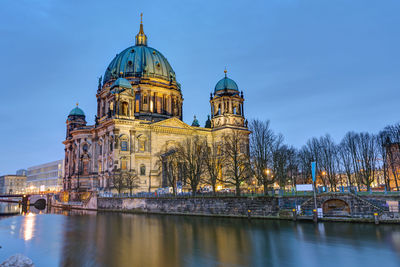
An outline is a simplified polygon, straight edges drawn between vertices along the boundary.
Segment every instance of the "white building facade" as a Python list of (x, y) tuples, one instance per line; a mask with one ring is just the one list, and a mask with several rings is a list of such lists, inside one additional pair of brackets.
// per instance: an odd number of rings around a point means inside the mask
[(57, 192), (62, 189), (62, 181), (64, 174), (64, 160), (59, 160), (50, 162), (39, 165), (33, 166), (28, 168), (27, 172), (26, 191), (31, 193), (35, 192), (39, 192), (50, 191)]

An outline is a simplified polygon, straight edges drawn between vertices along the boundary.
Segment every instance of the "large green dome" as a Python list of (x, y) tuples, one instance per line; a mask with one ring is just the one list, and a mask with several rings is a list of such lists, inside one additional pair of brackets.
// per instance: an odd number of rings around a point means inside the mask
[(119, 77), (146, 77), (159, 78), (168, 81), (175, 81), (175, 73), (167, 60), (160, 52), (153, 48), (142, 45), (136, 45), (128, 48), (116, 55), (107, 68), (105, 73), (103, 82), (105, 83), (112, 79), (116, 79)]

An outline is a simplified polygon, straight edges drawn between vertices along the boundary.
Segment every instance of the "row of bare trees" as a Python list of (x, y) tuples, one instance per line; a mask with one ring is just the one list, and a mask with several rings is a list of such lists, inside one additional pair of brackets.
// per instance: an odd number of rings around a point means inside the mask
[(132, 194), (134, 189), (138, 187), (139, 185), (139, 178), (135, 170), (128, 170), (114, 169), (112, 173), (112, 180), (114, 188), (117, 190), (118, 194), (119, 194), (126, 189), (128, 189), (130, 193), (131, 196)]
[(250, 124), (252, 133), (250, 140), (251, 146), (251, 159), (255, 176), (260, 184), (265, 188), (275, 183), (279, 184), (280, 188), (284, 188), (289, 185), (293, 186), (303, 183), (311, 183), (311, 162), (316, 162), (316, 171), (318, 183), (328, 187), (333, 191), (337, 190), (339, 186), (345, 186), (351, 188), (357, 187), (358, 189), (365, 188), (369, 191), (373, 182), (384, 187), (389, 191), (393, 189), (393, 181), (395, 190), (399, 190), (399, 177), (398, 173), (400, 165), (400, 124), (385, 127), (382, 131), (377, 134), (348, 132), (339, 143), (335, 143), (330, 135), (326, 135), (319, 138), (310, 138), (302, 148), (298, 149), (283, 144), (283, 137), (275, 134), (270, 128), (269, 122), (263, 122), (255, 120)]
[(193, 195), (197, 193), (200, 185), (206, 184), (210, 185), (215, 193), (217, 184), (221, 183), (235, 188), (236, 195), (240, 195), (241, 185), (246, 181), (251, 178), (251, 168), (247, 139), (238, 131), (233, 130), (224, 136), (220, 140), (210, 143), (205, 137), (197, 136), (189, 137), (182, 142), (177, 144), (173, 147), (162, 151), (159, 156), (160, 167), (163, 173), (163, 178), (167, 185), (173, 188), (173, 194), (176, 194), (178, 181), (189, 186)]

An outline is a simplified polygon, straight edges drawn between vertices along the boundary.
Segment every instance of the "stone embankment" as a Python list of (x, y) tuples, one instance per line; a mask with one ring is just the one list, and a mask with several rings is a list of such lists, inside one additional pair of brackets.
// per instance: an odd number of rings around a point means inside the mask
[(0, 264), (0, 267), (34, 267), (33, 261), (27, 257), (21, 254), (18, 254), (14, 255), (5, 260), (4, 262)]
[[(306, 196), (272, 197), (263, 196), (251, 197), (177, 197), (143, 198), (98, 198), (95, 194), (91, 194), (91, 197), (80, 203), (64, 203), (52, 201), (53, 206), (75, 209), (137, 213), (208, 216), (276, 219), (312, 220), (315, 207), (315, 202), (313, 197)], [(360, 196), (352, 194), (343, 194), (327, 193), (318, 195), (316, 199), (316, 204), (319, 215), (319, 220), (328, 221), (377, 222), (397, 223), (400, 222), (400, 215), (398, 211), (400, 196)]]

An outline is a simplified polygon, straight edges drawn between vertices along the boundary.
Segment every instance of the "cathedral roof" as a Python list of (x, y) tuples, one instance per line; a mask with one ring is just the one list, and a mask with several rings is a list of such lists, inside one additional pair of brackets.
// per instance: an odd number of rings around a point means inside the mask
[(225, 69), (225, 77), (218, 81), (218, 83), (216, 84), (214, 93), (217, 93), (218, 91), (229, 90), (239, 91), (238, 87), (236, 83), (236, 82), (231, 79), (227, 77), (227, 72)]
[(85, 116), (84, 111), (78, 107), (78, 103), (75, 108), (71, 110), (71, 113), (70, 111), (69, 116)]
[(135, 46), (130, 46), (115, 56), (115, 57), (108, 66), (104, 75), (103, 83), (105, 83), (110, 80), (120, 77), (146, 77), (159, 78), (168, 81), (175, 81), (176, 83), (175, 73), (168, 61), (158, 50), (147, 46), (147, 36), (144, 34), (142, 21), (141, 23), (139, 32), (136, 36), (136, 41)]
[(132, 87), (130, 83), (127, 79), (123, 78), (118, 78), (113, 84), (111, 87), (111, 89), (115, 87), (119, 87), (127, 89), (132, 89)]

